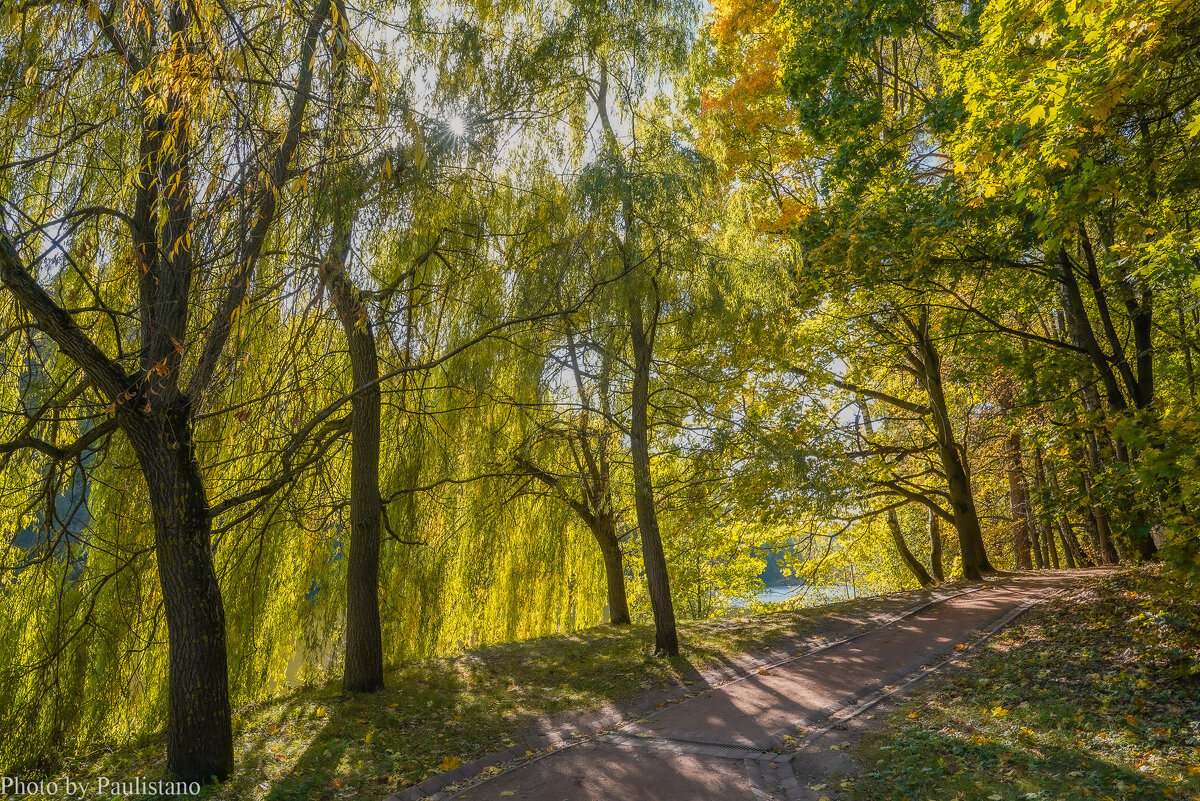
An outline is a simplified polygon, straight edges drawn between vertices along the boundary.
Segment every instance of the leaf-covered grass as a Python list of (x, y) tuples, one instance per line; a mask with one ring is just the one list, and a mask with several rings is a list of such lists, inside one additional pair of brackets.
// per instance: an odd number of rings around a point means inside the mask
[[(456, 657), (413, 661), (388, 673), (386, 691), (368, 696), (345, 694), (337, 684), (297, 689), (283, 699), (238, 711), (235, 717), (236, 772), (224, 786), (204, 788), (202, 799), (299, 799), (380, 798), (456, 765), (514, 746), (523, 732), (539, 717), (628, 701), (654, 688), (678, 685), (680, 694), (688, 691), (698, 672), (720, 666), (736, 656), (812, 630), (815, 623), (831, 613), (901, 607), (913, 599), (895, 596), (846, 602), (816, 609), (790, 610), (681, 626), (683, 656), (669, 661), (650, 656), (653, 628), (601, 626), (569, 636), (554, 636), (478, 649)], [(166, 777), (163, 742), (156, 737), (140, 749), (121, 747), (69, 765), (64, 775), (94, 786), (101, 775), (125, 781), (138, 774), (150, 781)]]
[(965, 665), (936, 680), (863, 742), (859, 752), (867, 771), (855, 780), (848, 796), (865, 801), (949, 801), (953, 799), (1122, 801), (1200, 798), (1200, 595), (1150, 568), (1107, 577), (1035, 611), (993, 640)]

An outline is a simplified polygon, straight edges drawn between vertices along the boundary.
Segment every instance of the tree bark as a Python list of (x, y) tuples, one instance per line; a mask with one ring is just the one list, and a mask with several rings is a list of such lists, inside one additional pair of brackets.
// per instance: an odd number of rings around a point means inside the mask
[(1073, 344), (1084, 349), (1102, 381), (1110, 408), (1115, 411), (1124, 411), (1128, 405), (1109, 360), (1101, 349), (1085, 308), (1073, 265), (1065, 249), (1059, 249), (1059, 284), (1068, 332)]
[[(67, 357), (80, 367), (103, 395), (112, 402), (112, 412), (133, 447), (147, 485), (155, 531), (155, 550), (168, 634), (168, 706), (167, 735), (168, 769), (185, 781), (225, 780), (234, 767), (223, 605), (212, 561), (210, 516), (207, 497), (192, 438), (191, 401), (172, 384), (151, 385), (141, 376), (128, 376), (100, 350), (28, 272), (8, 237), (0, 232), (0, 281)], [(163, 387), (163, 392), (149, 392), (155, 386)]]
[[(1028, 499), (1024, 484), (1020, 435), (1015, 429), (1006, 440), (1007, 472), (1015, 565), (1018, 570), (1027, 570), (1035, 567), (1031, 558), (1031, 532), (1028, 525)], [(1044, 568), (1040, 549), (1037, 553), (1037, 568)]]
[[(1095, 564), (1079, 542), (1067, 518), (1066, 510), (1062, 508), (1062, 490), (1051, 464), (1045, 471), (1046, 478), (1058, 505), (1058, 513), (1056, 520), (1064, 550), (1071, 555), (1071, 559), (1080, 567), (1090, 567)], [(1043, 466), (1040, 447), (1035, 451), (1039, 467)]]
[(147, 484), (155, 527), (155, 551), (168, 634), (168, 707), (167, 738), (168, 770), (185, 781), (223, 781), (233, 769), (234, 759), (228, 687), (224, 612), (220, 590), (213, 566), (210, 537), (211, 527), (207, 498), (192, 439), (189, 408), (181, 404), (150, 416), (121, 406), (116, 415), (136, 454)]
[(380, 425), (381, 392), (376, 382), (379, 376), (377, 345), (370, 315), (360, 291), (344, 273), (351, 246), (349, 221), (338, 221), (335, 225), (333, 253), (325, 268), (324, 278), (347, 340), (354, 393), (351, 403), (351, 494), (349, 550), (346, 569), (347, 595), (343, 688), (356, 692), (375, 692), (384, 688), (382, 639), (378, 599), (382, 504), (379, 491)]
[[(1084, 305), (1072, 263), (1065, 249), (1061, 249), (1059, 255), (1059, 273), (1060, 289), (1069, 330), (1073, 343), (1085, 349), (1105, 387), (1109, 408), (1118, 412), (1124, 412), (1129, 406), (1111, 363), (1116, 362), (1130, 398), (1137, 409), (1151, 409), (1154, 399), (1152, 324), (1153, 293), (1145, 288), (1140, 299), (1134, 298), (1130, 287), (1125, 289), (1123, 298), (1130, 316), (1130, 324), (1134, 335), (1136, 374), (1127, 360), (1111, 318), (1086, 231), (1080, 232), (1088, 267), (1087, 276), (1107, 337), (1114, 352), (1111, 359), (1100, 347)], [(1149, 522), (1139, 517), (1130, 522), (1131, 538), (1143, 560), (1154, 559), (1157, 549), (1149, 532)], [(1111, 548), (1111, 532), (1107, 532), (1108, 546), (1104, 544), (1107, 526), (1107, 509), (1097, 514), (1095, 524), (1100, 533), (1101, 558), (1108, 561)], [(1119, 461), (1132, 465), (1133, 457), (1118, 436), (1114, 441), (1114, 450)]]
[(619, 541), (616, 535), (615, 521), (610, 513), (594, 517), (593, 533), (602, 553), (605, 569), (610, 623), (614, 625), (626, 625), (631, 622), (627, 599), (623, 564)]
[(932, 510), (927, 510), (928, 530), (930, 541), (930, 554), (932, 575), (939, 583), (945, 580), (942, 555), (942, 541), (940, 529), (940, 520), (937, 514)]
[(1190, 331), (1200, 329), (1200, 323), (1193, 327), (1189, 327), (1182, 302), (1176, 300), (1176, 307), (1180, 346), (1182, 353), (1189, 396), (1194, 402), (1196, 398), (1196, 383), (1194, 361), (1193, 361)]
[(1042, 530), (1027, 517), (1025, 519), (1025, 530), (1030, 532), (1030, 550), (1032, 550), (1033, 560), (1033, 566), (1040, 570), (1045, 570), (1046, 565), (1045, 550), (1045, 539), (1042, 535)]
[[(1040, 443), (1035, 442), (1033, 447), (1034, 467), (1034, 479), (1036, 487), (1043, 492), (1047, 493), (1051, 491), (1047, 481), (1044, 462)], [(1048, 542), (1052, 540), (1054, 535), (1053, 527), (1045, 523), (1046, 509), (1037, 516), (1037, 522), (1041, 527), (1043, 540)], [(1065, 545), (1067, 540), (1063, 539), (1064, 553), (1069, 567), (1073, 569), (1077, 566), (1072, 551)]]
[(635, 508), (637, 514), (645, 571), (656, 630), (655, 654), (673, 656), (679, 653), (678, 637), (666, 563), (655, 509), (649, 449), (648, 413), (650, 373), (654, 332), (657, 315), (656, 311), (648, 333), (644, 323), (640, 297), (636, 294), (629, 298), (629, 322), (634, 359), (633, 364), (630, 435)]
[(1060, 565), (1058, 552), (1053, 537), (1048, 535), (1050, 532), (1046, 532), (1047, 536), (1042, 536), (1042, 548), (1044, 552), (1044, 560), (1048, 565), (1054, 569), (1059, 569)]
[(887, 513), (887, 523), (890, 533), (903, 562), (917, 580), (920, 586), (924, 588), (933, 585), (934, 581), (922, 564), (912, 553), (907, 545), (895, 509), (889, 509)]
[(963, 574), (968, 580), (977, 581), (982, 579), (984, 573), (996, 572), (987, 557), (969, 478), (954, 434), (942, 383), (940, 357), (929, 331), (928, 311), (924, 311), (917, 325), (906, 321), (915, 337), (917, 350), (912, 361), (927, 392), (940, 458), (947, 483), (955, 526), (959, 539)]
[(1094, 523), (1094, 527), (1090, 527), (1094, 535), (1094, 549), (1100, 561), (1105, 564), (1115, 564), (1119, 562), (1119, 557), (1114, 546), (1108, 509), (1097, 499), (1092, 477), (1099, 469), (1099, 461), (1094, 448), (1080, 444), (1072, 449), (1072, 455), (1080, 466), (1080, 477)]

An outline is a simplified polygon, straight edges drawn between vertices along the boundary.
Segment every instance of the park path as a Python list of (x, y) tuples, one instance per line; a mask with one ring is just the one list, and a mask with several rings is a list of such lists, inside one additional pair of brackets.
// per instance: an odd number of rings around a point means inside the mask
[[(818, 763), (829, 758), (821, 735), (928, 675), (949, 657), (1000, 628), (1031, 606), (1078, 582), (1088, 571), (1049, 571), (990, 580), (918, 606), (873, 629), (814, 649), (659, 709), (650, 715), (514, 766), (467, 789), (439, 791), (431, 798), (471, 801), (732, 801), (804, 801), (818, 797), (805, 786), (823, 774)], [(408, 801), (412, 789), (387, 801)]]

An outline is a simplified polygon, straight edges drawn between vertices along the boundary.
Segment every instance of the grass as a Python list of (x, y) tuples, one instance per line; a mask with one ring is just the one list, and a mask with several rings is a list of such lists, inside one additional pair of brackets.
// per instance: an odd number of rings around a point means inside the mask
[(1185, 589), (1155, 569), (1139, 569), (1091, 582), (1087, 588), (1039, 608), (993, 640), (966, 664), (935, 680), (860, 744), (858, 754), (867, 771), (847, 783), (843, 797), (871, 801), (946, 801), (968, 799), (999, 801), (1200, 799), (1200, 592)]
[[(399, 789), (476, 758), (515, 746), (523, 732), (542, 716), (630, 701), (652, 689), (679, 685), (681, 692), (705, 670), (725, 665), (739, 654), (762, 650), (765, 644), (804, 634), (828, 613), (906, 602), (895, 598), (851, 601), (815, 609), (789, 610), (713, 622), (682, 624), (680, 633), (684, 648), (681, 657), (667, 661), (650, 656), (653, 628), (600, 626), (571, 636), (548, 637), (479, 649), (451, 658), (429, 659), (404, 664), (386, 675), (387, 690), (368, 696), (345, 694), (337, 684), (297, 689), (282, 699), (241, 710), (235, 715), (236, 771), (226, 784), (203, 789), (201, 799), (253, 799), (323, 801), (354, 797), (381, 799)], [(61, 777), (95, 786), (99, 776), (127, 780), (139, 775), (148, 781), (166, 778), (164, 744), (155, 737), (144, 748), (123, 747), (104, 751), (68, 765)]]

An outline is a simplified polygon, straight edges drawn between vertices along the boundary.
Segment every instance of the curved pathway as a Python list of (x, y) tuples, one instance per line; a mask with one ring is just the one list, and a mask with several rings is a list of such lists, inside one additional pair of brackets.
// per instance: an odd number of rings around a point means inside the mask
[[(868, 631), (814, 649), (687, 698), (611, 731), (516, 765), (467, 789), (436, 793), (435, 799), (539, 801), (722, 801), (740, 799), (798, 801), (812, 797), (801, 778), (817, 775), (805, 760), (820, 758), (806, 745), (880, 701), (922, 679), (956, 653), (994, 632), (1031, 606), (1068, 587), (1093, 571), (1049, 571), (1007, 576), (930, 601)], [(394, 796), (389, 801), (418, 797), (409, 792)]]

